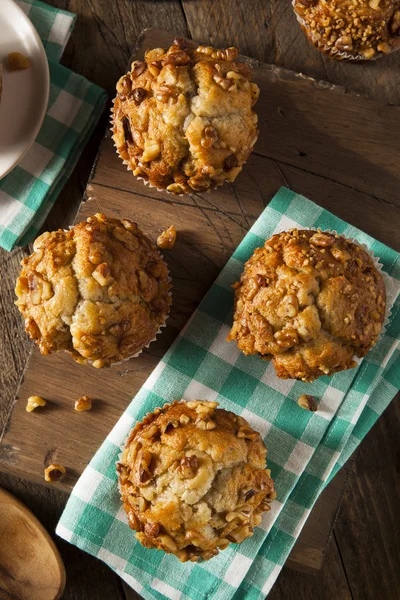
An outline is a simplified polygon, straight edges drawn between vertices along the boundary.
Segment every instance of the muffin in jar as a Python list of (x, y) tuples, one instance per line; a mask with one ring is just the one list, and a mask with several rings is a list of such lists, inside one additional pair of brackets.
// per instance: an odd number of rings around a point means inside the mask
[(261, 523), (262, 513), (270, 509), (269, 502), (276, 497), (273, 481), (265, 462), (267, 450), (259, 434), (241, 417), (217, 407), (218, 403), (196, 400), (167, 404), (148, 415), (132, 430), (117, 468), (122, 499), (130, 527), (136, 531), (136, 537), (144, 547), (160, 549), (173, 554), (183, 561), (208, 560), (232, 543), (239, 543), (253, 535), (253, 528)]
[(298, 19), (310, 40), (319, 50), (336, 59), (361, 60), (376, 59), (400, 48), (400, 0), (335, 0), (293, 0), (294, 9)]
[(160, 190), (164, 189), (174, 194), (206, 191), (221, 185), (226, 181), (233, 182), (250, 154), (257, 139), (257, 116), (252, 109), (259, 96), (259, 87), (251, 81), (251, 71), (249, 66), (237, 60), (238, 52), (234, 47), (221, 50), (203, 46), (191, 47), (183, 40), (177, 39), (169, 49), (157, 48), (146, 52), (144, 61), (133, 61), (131, 70), (119, 80), (112, 113), (113, 138), (118, 154), (134, 175)]
[(62, 350), (68, 351), (77, 362), (90, 364), (97, 368), (120, 362), (137, 354), (153, 340), (160, 328), (165, 323), (171, 301), (169, 277), (167, 266), (154, 245), (141, 231), (137, 225), (128, 219), (118, 220), (97, 214), (65, 231), (46, 232), (36, 239), (33, 246), (35, 252), (21, 261), (22, 269), (16, 284), (17, 306), (25, 320), (26, 330), (44, 355)]
[(272, 359), (278, 377), (298, 379), (309, 382), (320, 376), (327, 375), (356, 366), (355, 358), (365, 356), (378, 339), (384, 320), (386, 304), (386, 291), (383, 279), (369, 254), (359, 245), (338, 235), (320, 231), (295, 229), (274, 235), (247, 260), (239, 282), (235, 284), (235, 309), (232, 327), (227, 339), (235, 341), (244, 354), (257, 354), (267, 360)]

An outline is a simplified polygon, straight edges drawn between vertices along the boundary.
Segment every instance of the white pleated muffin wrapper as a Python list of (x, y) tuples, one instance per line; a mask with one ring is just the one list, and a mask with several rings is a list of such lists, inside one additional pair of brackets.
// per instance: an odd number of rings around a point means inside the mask
[[(121, 361), (111, 363), (108, 368), (120, 365), (129, 360), (133, 358), (136, 358), (155, 341), (156, 341), (157, 337), (167, 325), (167, 320), (169, 317), (170, 311), (164, 316), (164, 322), (160, 325), (153, 338), (141, 349), (136, 353), (130, 356), (125, 358)], [(167, 265), (167, 281), (169, 284), (172, 280), (168, 266), (162, 254), (157, 250), (157, 252), (162, 261)], [(65, 232), (72, 229), (76, 225), (69, 225), (68, 229), (64, 229)], [(172, 299), (172, 291), (168, 291), (168, 296)], [(88, 360), (86, 364), (92, 365), (92, 361)], [(156, 249), (156, 244), (152, 243), (155, 247)]]
[[(325, 45), (321, 43), (317, 40), (312, 40), (312, 35), (309, 28), (303, 18), (294, 10), (297, 20), (304, 29), (308, 38), (310, 42), (314, 44), (317, 49), (325, 53), (328, 57), (333, 58), (337, 60), (354, 61), (367, 61), (376, 60), (388, 55), (381, 52), (377, 52), (374, 56), (368, 59), (361, 55), (354, 56), (343, 51), (340, 51), (334, 47), (330, 47)], [(400, 46), (392, 49), (390, 53), (395, 52), (400, 49)], [(292, 5), (295, 9), (296, 0), (292, 0)]]

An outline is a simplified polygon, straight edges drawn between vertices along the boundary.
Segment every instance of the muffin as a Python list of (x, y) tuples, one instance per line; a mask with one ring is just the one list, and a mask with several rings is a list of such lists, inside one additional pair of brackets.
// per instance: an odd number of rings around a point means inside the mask
[(253, 528), (260, 524), (263, 512), (270, 509), (269, 502), (276, 496), (269, 469), (265, 469), (266, 449), (260, 435), (241, 417), (217, 407), (218, 403), (198, 400), (187, 402), (173, 402), (149, 414), (132, 430), (117, 468), (122, 499), (130, 527), (136, 531), (136, 537), (146, 548), (156, 548), (175, 555), (183, 562), (210, 559), (232, 542), (239, 543), (253, 535)]
[(120, 220), (109, 218), (102, 214), (97, 214), (67, 231), (46, 232), (36, 239), (33, 246), (34, 252), (22, 261), (22, 269), (16, 285), (17, 305), (25, 320), (26, 330), (32, 339), (36, 341), (42, 354), (66, 350), (78, 363), (88, 363), (98, 368), (119, 362), (136, 354), (149, 344), (165, 321), (171, 301), (169, 292), (170, 286), (167, 266), (153, 244), (140, 230), (136, 224), (126, 219)]
[(382, 277), (368, 253), (360, 246), (340, 236), (320, 231), (295, 229), (272, 236), (261, 248), (257, 248), (246, 264), (240, 279), (235, 285), (235, 308), (233, 324), (227, 340), (235, 340), (244, 354), (259, 354), (264, 360), (272, 359), (278, 377), (299, 379), (309, 383), (321, 375), (331, 375), (336, 372), (357, 366), (354, 357), (363, 357), (377, 340), (383, 324), (386, 305), (386, 291)]
[(131, 71), (119, 79), (112, 115), (113, 139), (118, 153), (133, 174), (159, 189), (165, 189), (175, 194), (205, 191), (222, 185), (224, 181), (233, 182), (250, 154), (258, 136), (257, 115), (251, 110), (259, 95), (259, 87), (251, 81), (251, 72), (248, 65), (237, 61), (238, 51), (234, 48), (219, 50), (202, 46), (191, 48), (182, 40), (175, 40), (173, 45), (167, 50), (160, 48), (147, 51), (144, 62), (133, 61)]
[(396, 50), (400, 47), (400, 0), (346, 0), (293, 0), (294, 10), (308, 37), (318, 49), (337, 59), (357, 59), (361, 60), (374, 59)]

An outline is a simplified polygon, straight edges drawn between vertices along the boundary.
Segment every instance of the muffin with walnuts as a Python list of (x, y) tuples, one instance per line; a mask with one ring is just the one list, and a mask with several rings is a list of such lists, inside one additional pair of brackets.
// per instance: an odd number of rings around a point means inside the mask
[(317, 48), (336, 59), (353, 59), (363, 60), (374, 59), (392, 52), (400, 48), (400, 0), (293, 0), (295, 12), (309, 39), (315, 44)]
[(296, 229), (274, 235), (261, 248), (257, 248), (251, 258), (247, 261), (239, 282), (235, 284), (235, 310), (232, 328), (227, 339), (235, 341), (244, 354), (257, 354), (267, 360), (272, 359), (278, 377), (299, 379), (309, 383), (321, 375), (331, 375), (336, 372), (356, 366), (355, 357), (364, 357), (378, 339), (384, 320), (386, 304), (386, 293), (384, 281), (373, 260), (361, 246), (338, 235), (320, 231)]
[(232, 542), (237, 544), (253, 534), (253, 528), (260, 524), (263, 512), (270, 509), (269, 502), (276, 496), (269, 470), (265, 468), (266, 448), (259, 434), (241, 417), (217, 407), (218, 403), (196, 400), (169, 403), (147, 415), (131, 432), (117, 468), (122, 499), (130, 527), (136, 531), (136, 537), (146, 548), (156, 548), (175, 555), (182, 561), (209, 560)]
[(119, 79), (112, 115), (113, 139), (118, 153), (133, 174), (159, 189), (164, 189), (175, 194), (205, 191), (235, 180), (252, 150), (258, 136), (257, 115), (251, 110), (259, 95), (259, 87), (251, 81), (251, 72), (249, 66), (236, 60), (238, 55), (236, 48), (220, 50), (202, 46), (191, 48), (182, 40), (175, 40), (170, 49), (157, 48), (146, 52), (144, 61), (133, 61), (131, 71)]
[(155, 336), (168, 315), (171, 300), (168, 269), (154, 244), (143, 234), (136, 224), (127, 219), (118, 220), (97, 214), (65, 231), (46, 232), (36, 239), (33, 246), (34, 252), (22, 261), (22, 269), (16, 284), (17, 305), (25, 320), (26, 330), (32, 339), (36, 341), (42, 354), (66, 350), (78, 363), (88, 363), (98, 368), (119, 362), (140, 352)]

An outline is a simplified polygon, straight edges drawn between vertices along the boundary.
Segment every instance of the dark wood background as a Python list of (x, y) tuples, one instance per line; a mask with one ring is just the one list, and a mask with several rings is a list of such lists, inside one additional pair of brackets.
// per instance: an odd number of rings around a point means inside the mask
[[(161, 1), (107, 0), (50, 0), (51, 4), (77, 13), (78, 19), (62, 63), (107, 89), (112, 97), (116, 82), (132, 54), (138, 34), (146, 27), (159, 27), (218, 46), (237, 45), (243, 54), (343, 86), (349, 90), (378, 98), (389, 104), (400, 104), (400, 53), (370, 64), (360, 65), (344, 64), (326, 59), (308, 44), (294, 17), (289, 0), (165, 0)], [(351, 466), (351, 474), (343, 502), (322, 570), (316, 575), (308, 575), (284, 569), (269, 597), (275, 600), (283, 598), (316, 599), (400, 599), (400, 535), (398, 507), (399, 489), (399, 446), (398, 442), (399, 406), (397, 401), (391, 405), (361, 445)], [(27, 253), (27, 249), (10, 253), (0, 252), (0, 434), (6, 425), (5, 421), (30, 349), (19, 314), (11, 308), (14, 297), (13, 288), (21, 257)], [(66, 564), (67, 576), (65, 599), (119, 599), (135, 597), (107, 567), (64, 542), (56, 540)], [(57, 228), (72, 221), (85, 188), (88, 177), (106, 122), (104, 118), (84, 153), (46, 224), (47, 229)], [(12, 492), (30, 507), (51, 532), (54, 528), (65, 502), (65, 496), (59, 492), (0, 474), (0, 485)], [(392, 204), (390, 210), (399, 211), (398, 205)]]

